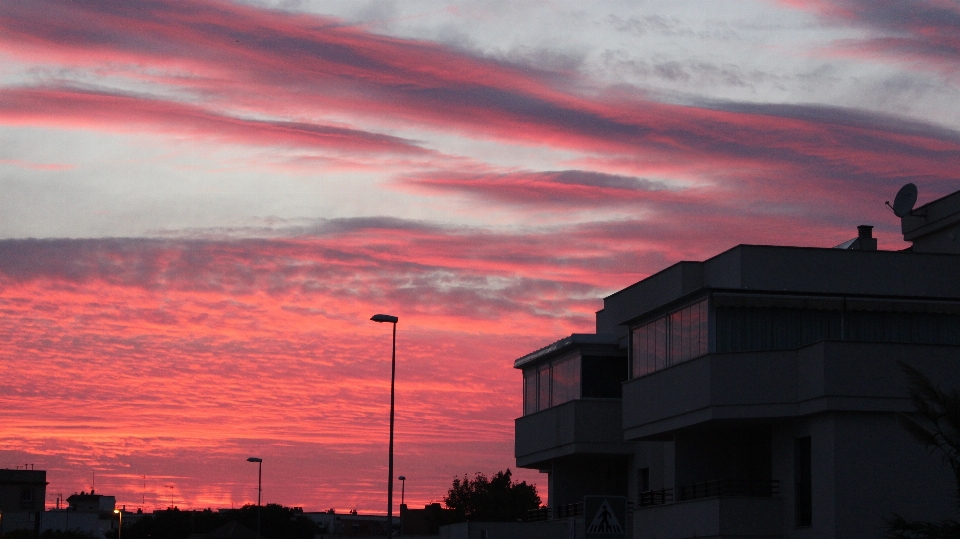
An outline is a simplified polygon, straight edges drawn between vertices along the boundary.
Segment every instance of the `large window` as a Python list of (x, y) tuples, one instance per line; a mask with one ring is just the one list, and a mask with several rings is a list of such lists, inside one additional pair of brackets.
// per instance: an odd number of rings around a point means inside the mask
[(564, 357), (529, 368), (524, 371), (524, 416), (541, 410), (581, 398), (581, 360), (580, 355)]
[(551, 405), (557, 405), (580, 398), (580, 357), (572, 357), (558, 361), (552, 365), (552, 392)]
[(709, 333), (707, 303), (705, 299), (636, 328), (632, 331), (632, 377), (635, 378), (708, 353), (708, 339)]
[(853, 310), (799, 309), (793, 308), (724, 306), (716, 308), (716, 352), (739, 352), (796, 348), (823, 340), (841, 340), (869, 342), (960, 345), (960, 314)]

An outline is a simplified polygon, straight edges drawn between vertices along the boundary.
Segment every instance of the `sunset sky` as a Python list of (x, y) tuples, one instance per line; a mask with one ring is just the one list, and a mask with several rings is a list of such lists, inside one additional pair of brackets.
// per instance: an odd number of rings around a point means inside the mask
[[(256, 502), (256, 468), (246, 457), (263, 457), (264, 502), (320, 509), (385, 513), (391, 327), (368, 321), (375, 312), (398, 315), (396, 474), (407, 476), (406, 501), (413, 506), (441, 500), (454, 476), (513, 468), (513, 419), (521, 414), (521, 377), (512, 360), (572, 332), (591, 332), (601, 298), (681, 259), (703, 259), (740, 243), (831, 247), (853, 237), (859, 224), (873, 224), (882, 249), (904, 249), (898, 221), (884, 204), (907, 181), (918, 184), (921, 204), (960, 188), (960, 5), (954, 0), (828, 0), (434, 1), (4, 0), (0, 2), (0, 468), (31, 464), (48, 471), (48, 502), (92, 487), (132, 509), (227, 507)], [(546, 475), (515, 469), (517, 478), (535, 482), (546, 497)]]

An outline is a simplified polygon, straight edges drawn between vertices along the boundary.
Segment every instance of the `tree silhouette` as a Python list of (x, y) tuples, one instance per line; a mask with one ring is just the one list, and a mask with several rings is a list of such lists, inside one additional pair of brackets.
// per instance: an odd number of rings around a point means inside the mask
[(508, 468), (505, 472), (499, 471), (489, 480), (483, 473), (478, 472), (473, 479), (467, 477), (455, 478), (444, 502), (448, 508), (455, 510), (460, 521), (516, 521), (523, 518), (528, 511), (540, 507), (541, 501), (534, 485), (529, 485), (525, 482), (515, 482), (511, 480), (512, 472)]
[[(920, 371), (901, 361), (897, 361), (908, 381), (908, 389), (915, 412), (909, 415), (901, 414), (899, 418), (902, 426), (931, 452), (941, 453), (944, 461), (952, 468), (956, 485), (955, 495), (958, 509), (960, 509), (960, 393), (957, 389), (944, 390)], [(960, 539), (960, 521), (948, 520), (938, 523), (909, 521), (897, 515), (887, 521), (888, 537), (899, 539)]]

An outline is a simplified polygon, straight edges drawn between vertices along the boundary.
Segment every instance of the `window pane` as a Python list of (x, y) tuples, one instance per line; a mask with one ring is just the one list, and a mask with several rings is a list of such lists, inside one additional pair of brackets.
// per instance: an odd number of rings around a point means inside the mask
[(554, 406), (580, 398), (580, 376), (581, 372), (580, 363), (580, 357), (578, 356), (559, 361), (553, 364), (552, 369), (552, 405)]
[(667, 366), (667, 319), (664, 317), (653, 322), (653, 328), (655, 335), (654, 351), (655, 361), (654, 370), (659, 370)]
[(537, 372), (535, 368), (524, 370), (523, 376), (524, 390), (524, 415), (532, 414), (538, 410), (537, 397)]
[(707, 300), (703, 300), (698, 304), (699, 312), (699, 348), (697, 355), (703, 355), (708, 353), (709, 334), (708, 313), (708, 307)]
[(682, 311), (678, 311), (669, 315), (669, 344), (668, 348), (669, 360), (668, 365), (679, 363), (682, 360), (681, 357), (682, 348), (681, 343), (683, 339)]
[(549, 408), (551, 405), (550, 394), (550, 383), (551, 379), (550, 374), (550, 364), (540, 365), (538, 377), (539, 379), (538, 388), (538, 409), (543, 410)]

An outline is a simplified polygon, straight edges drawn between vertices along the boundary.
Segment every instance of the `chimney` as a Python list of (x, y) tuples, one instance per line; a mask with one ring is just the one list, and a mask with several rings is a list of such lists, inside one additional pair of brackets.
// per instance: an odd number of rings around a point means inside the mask
[(872, 235), (873, 225), (860, 225), (857, 227), (858, 233), (857, 243), (859, 250), (868, 250), (877, 251), (877, 240)]

